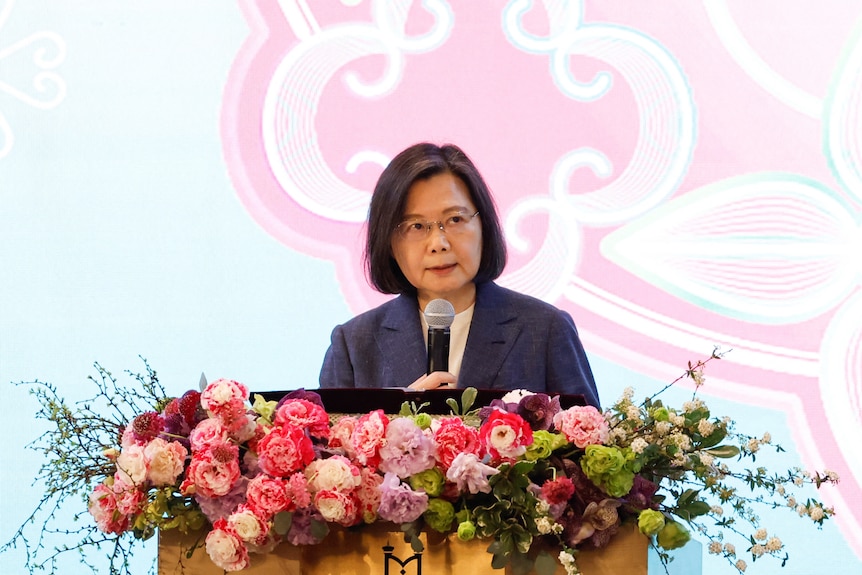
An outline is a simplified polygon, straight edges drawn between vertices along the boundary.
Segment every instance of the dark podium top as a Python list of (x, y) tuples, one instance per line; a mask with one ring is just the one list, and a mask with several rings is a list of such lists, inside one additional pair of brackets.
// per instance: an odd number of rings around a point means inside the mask
[[(379, 409), (388, 414), (398, 413), (406, 400), (418, 405), (429, 403), (422, 411), (430, 414), (439, 415), (449, 414), (451, 410), (446, 402), (450, 397), (460, 404), (463, 389), (451, 388), (417, 391), (401, 388), (322, 388), (305, 390), (319, 395), (327, 412), (349, 414), (366, 413)], [(472, 409), (488, 406), (493, 400), (502, 398), (510, 390), (479, 389)], [(573, 395), (559, 394), (562, 409), (574, 406), (585, 406), (586, 402), (583, 395)], [(262, 396), (268, 401), (279, 401), (292, 391), (269, 391), (265, 392), (251, 392)]]

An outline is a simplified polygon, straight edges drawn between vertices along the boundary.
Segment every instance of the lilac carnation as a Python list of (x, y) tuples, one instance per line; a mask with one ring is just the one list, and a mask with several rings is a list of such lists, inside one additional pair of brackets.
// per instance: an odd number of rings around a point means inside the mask
[(398, 418), (391, 421), (387, 427), (385, 444), (381, 447), (379, 452), (381, 459), (379, 468), (386, 473), (393, 473), (402, 479), (429, 469), (435, 465), (433, 442), (423, 432), (414, 421), (408, 418)]
[(294, 512), (292, 518), (291, 526), (287, 534), (287, 541), (292, 545), (311, 545), (320, 543), (323, 540), (315, 538), (312, 534), (312, 522), (313, 520), (324, 524), (325, 520), (320, 512), (312, 506), (301, 508)]
[(393, 473), (386, 473), (380, 487), (381, 491), (381, 499), (377, 515), (386, 520), (396, 523), (407, 523), (417, 520), (428, 507), (428, 495), (423, 492), (415, 492), (406, 485), (401, 483), (398, 477)]
[(448, 480), (454, 482), (457, 486), (460, 492), (468, 491), (473, 494), (481, 492), (486, 493), (490, 493), (491, 489), (488, 477), (498, 474), (499, 470), (491, 466), (483, 464), (475, 454), (462, 452), (456, 456), (447, 472), (446, 476)]

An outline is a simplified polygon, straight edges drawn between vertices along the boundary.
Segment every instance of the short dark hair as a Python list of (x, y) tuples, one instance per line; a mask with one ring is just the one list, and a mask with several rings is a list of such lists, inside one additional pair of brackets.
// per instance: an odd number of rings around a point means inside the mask
[(409, 147), (397, 155), (384, 170), (378, 180), (370, 202), (364, 262), (369, 281), (376, 290), (390, 294), (416, 293), (416, 289), (403, 274), (393, 256), (391, 242), (395, 227), (401, 222), (409, 190), (416, 181), (426, 180), (439, 174), (450, 173), (463, 181), (478, 212), (482, 230), (482, 248), (481, 259), (475, 282), (480, 283), (496, 279), (502, 272), (507, 260), (506, 245), (491, 192), (475, 165), (459, 147), (449, 144), (440, 146), (429, 143), (420, 143)]

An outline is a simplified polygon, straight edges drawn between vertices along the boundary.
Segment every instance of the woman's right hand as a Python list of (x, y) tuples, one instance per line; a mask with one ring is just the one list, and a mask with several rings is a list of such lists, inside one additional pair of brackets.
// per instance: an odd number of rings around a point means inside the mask
[(418, 390), (427, 390), (441, 388), (452, 388), (456, 387), (457, 379), (454, 375), (448, 372), (438, 371), (430, 374), (420, 376), (418, 379), (408, 386), (409, 389)]

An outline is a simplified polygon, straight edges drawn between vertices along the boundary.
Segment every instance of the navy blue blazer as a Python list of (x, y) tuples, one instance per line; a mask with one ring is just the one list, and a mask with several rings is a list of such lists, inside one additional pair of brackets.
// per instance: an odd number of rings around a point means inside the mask
[[(458, 388), (473, 387), (480, 389), (523, 389), (551, 394), (583, 394), (588, 404), (600, 407), (593, 375), (570, 314), (537, 299), (488, 282), (477, 285), (476, 302), (458, 380)], [(406, 387), (426, 372), (427, 350), (421, 326), (416, 296), (401, 295), (396, 298), (358, 316), (332, 330), (330, 347), (326, 353), (320, 375), (320, 387), (325, 388), (363, 388)]]

